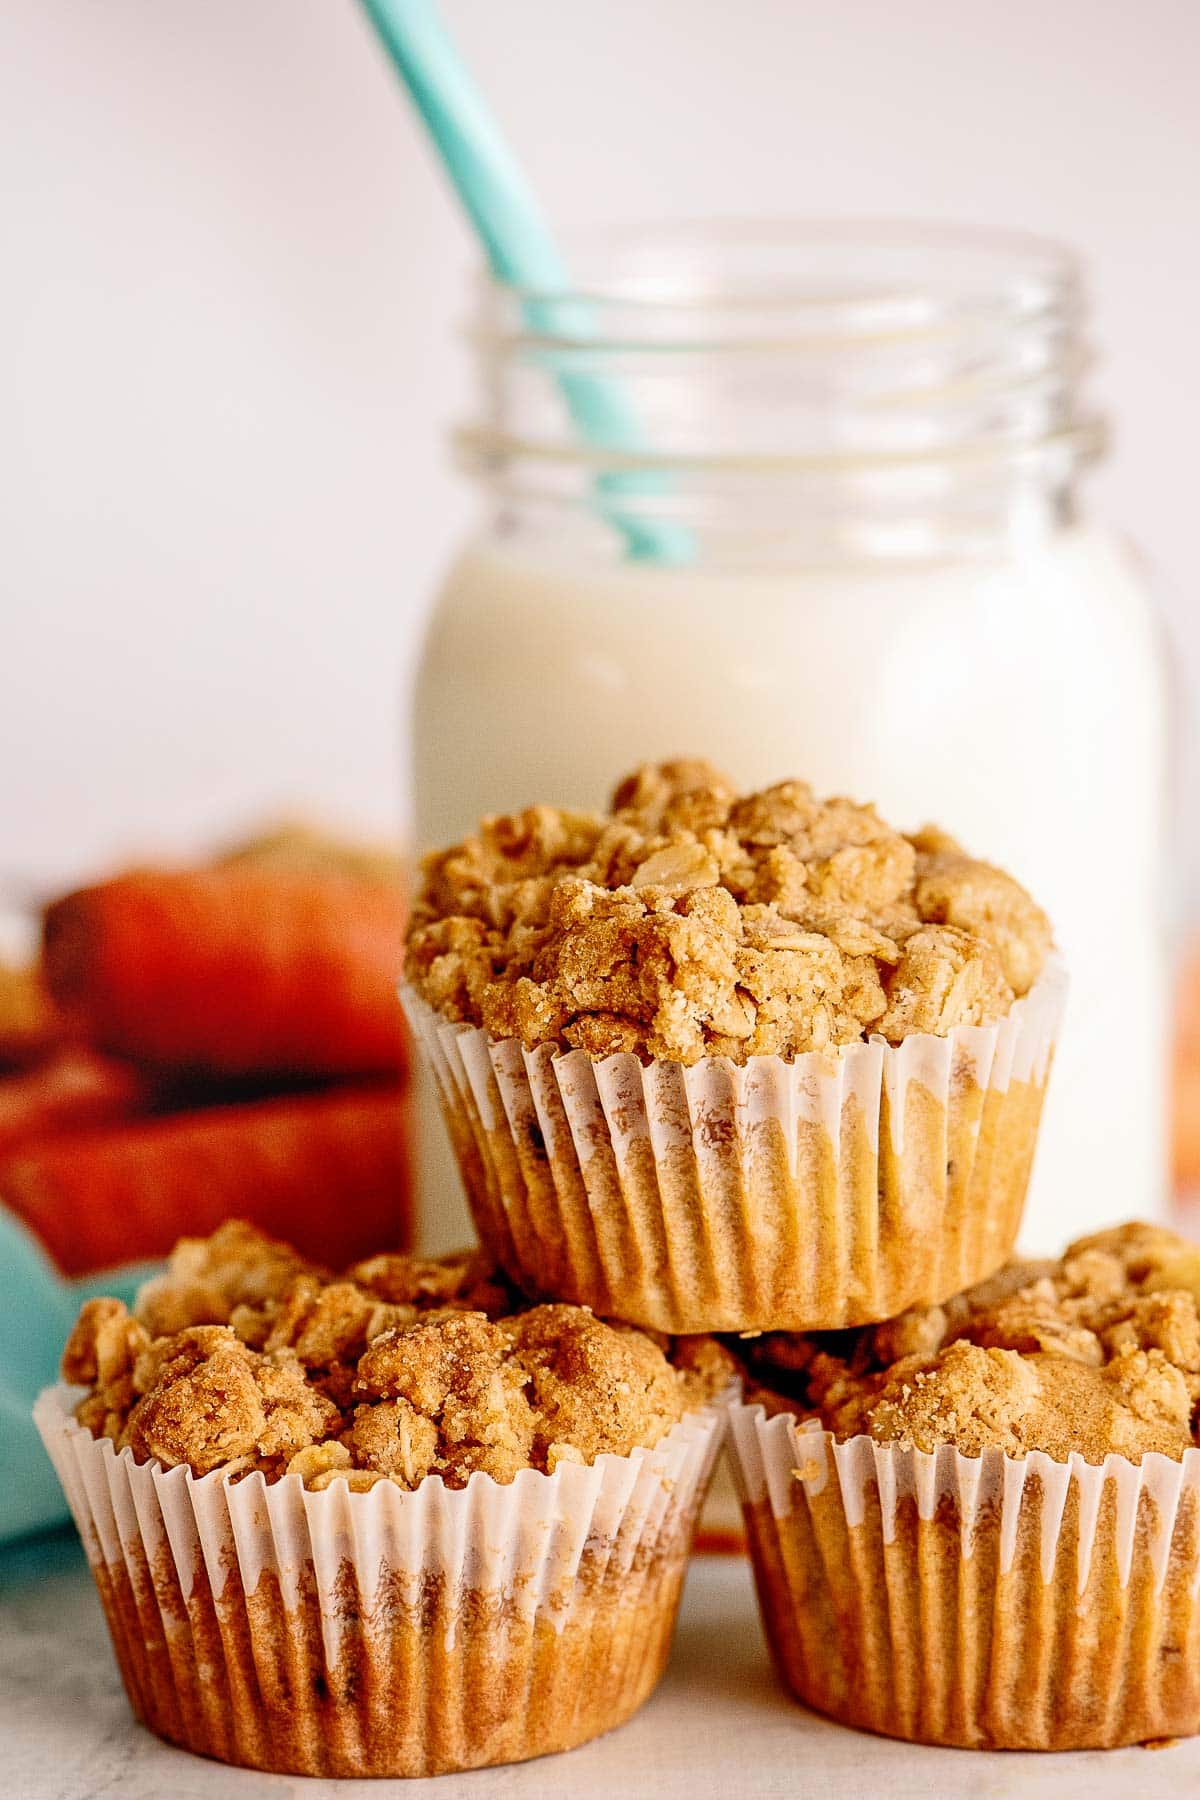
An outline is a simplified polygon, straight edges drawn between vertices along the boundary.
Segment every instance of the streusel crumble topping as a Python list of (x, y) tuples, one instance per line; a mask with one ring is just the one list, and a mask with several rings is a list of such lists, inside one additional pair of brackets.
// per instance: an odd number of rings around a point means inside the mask
[(386, 1479), (410, 1489), (431, 1473), (458, 1488), (478, 1469), (505, 1483), (524, 1467), (550, 1472), (562, 1461), (589, 1463), (599, 1454), (653, 1445), (690, 1408), (703, 1404), (728, 1378), (719, 1348), (681, 1340), (676, 1346), (630, 1326), (605, 1323), (577, 1305), (521, 1306), (478, 1252), (438, 1259), (382, 1254), (334, 1277), (244, 1224), (230, 1223), (206, 1240), (181, 1241), (167, 1274), (144, 1288), (132, 1313), (116, 1298), (86, 1301), (63, 1354), (63, 1378), (90, 1388), (75, 1415), (88, 1430), (168, 1467), (187, 1463), (196, 1474), (261, 1470), (269, 1481), (294, 1472), (316, 1490), (343, 1476), (357, 1490)]
[(408, 937), (407, 978), (445, 1019), (483, 1026), (493, 1035), (581, 1049), (596, 1058), (620, 1051), (692, 1064), (706, 1055), (798, 1054), (879, 1034), (894, 1043), (915, 1032), (937, 1032), (998, 1019), (1037, 979), (1051, 944), (1050, 922), (1017, 882), (932, 828), (908, 837), (883, 822), (872, 807), (840, 798), (818, 801), (806, 784), (793, 780), (740, 798), (727, 778), (701, 760), (643, 766), (619, 784), (607, 816), (540, 806), (482, 821), (477, 835), (427, 859)]
[(1113, 1452), (1136, 1461), (1150, 1451), (1177, 1458), (1197, 1441), (1197, 1405), (1200, 1395), (1200, 1248), (1163, 1228), (1134, 1222), (1075, 1242), (1059, 1262), (1013, 1262), (995, 1277), (939, 1306), (912, 1310), (879, 1326), (828, 1334), (769, 1334), (736, 1346), (762, 1389), (751, 1397), (820, 1419), (840, 1440), (864, 1432), (877, 1440), (929, 1451), (949, 1443), (971, 1457), (992, 1446), (1019, 1457), (1036, 1448), (1061, 1461), (1075, 1451), (1092, 1463)]

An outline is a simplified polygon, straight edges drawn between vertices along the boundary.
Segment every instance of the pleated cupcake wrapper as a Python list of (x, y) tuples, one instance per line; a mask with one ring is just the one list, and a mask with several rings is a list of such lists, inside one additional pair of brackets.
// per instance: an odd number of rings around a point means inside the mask
[(142, 1464), (81, 1428), (71, 1414), (80, 1392), (59, 1385), (38, 1398), (34, 1418), (61, 1481), (101, 1592), (130, 1699), (138, 1715), (163, 1737), (220, 1759), (296, 1774), (421, 1774), (519, 1759), (571, 1746), (627, 1718), (652, 1689), (666, 1656), (691, 1534), (725, 1426), (720, 1407), (690, 1413), (652, 1449), (599, 1457), (591, 1466), (563, 1463), (551, 1477), (526, 1469), (504, 1486), (479, 1473), (458, 1491), (432, 1476), (410, 1493), (386, 1482), (356, 1494), (342, 1481), (314, 1493), (295, 1475), (268, 1484), (258, 1472), (232, 1482), (219, 1471), (197, 1479), (188, 1468)]
[(1019, 1227), (1045, 1087), (1065, 996), (1065, 974), (1054, 964), (1001, 1022), (939, 1036), (916, 1033), (894, 1048), (881, 1039), (796, 1057), (707, 1058), (692, 1067), (620, 1054), (598, 1061), (545, 1044), (535, 1050), (441, 1018), (410, 988), (401, 989), (406, 1013), (436, 1073), (442, 1104), (479, 1233), (507, 1272), (531, 1294), (591, 1305), (596, 1312), (668, 1332), (833, 1328), (890, 1317), (917, 1303), (935, 1303), (995, 1271), (1012, 1249)]
[(743, 1505), (767, 1634), (780, 1671), (803, 1700), (851, 1725), (918, 1741), (996, 1748), (1104, 1747), (1200, 1730), (1200, 1450), (1189, 1449), (1179, 1461), (1152, 1453), (1137, 1464), (1114, 1454), (1093, 1465), (1076, 1455), (1061, 1463), (1037, 1451), (1017, 1460), (995, 1449), (970, 1459), (948, 1445), (931, 1454), (856, 1437), (839, 1443), (817, 1423), (747, 1405), (730, 1405), (730, 1453)]

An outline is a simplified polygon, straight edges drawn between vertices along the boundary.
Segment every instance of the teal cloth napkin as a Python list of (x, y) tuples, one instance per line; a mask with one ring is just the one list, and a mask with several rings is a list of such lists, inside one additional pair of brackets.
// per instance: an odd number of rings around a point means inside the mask
[(31, 1232), (0, 1206), (0, 1543), (62, 1522), (68, 1511), (59, 1483), (29, 1414), (41, 1388), (57, 1379), (62, 1348), (83, 1299), (95, 1294), (115, 1295), (130, 1304), (137, 1287), (161, 1265), (141, 1263), (74, 1282), (60, 1276)]

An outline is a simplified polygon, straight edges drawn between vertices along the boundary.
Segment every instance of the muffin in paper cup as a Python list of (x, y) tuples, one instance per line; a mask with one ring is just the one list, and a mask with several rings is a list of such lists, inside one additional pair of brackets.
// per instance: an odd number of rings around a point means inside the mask
[(1017, 1459), (994, 1448), (970, 1458), (947, 1444), (930, 1453), (858, 1436), (839, 1442), (816, 1422), (737, 1403), (731, 1407), (731, 1445), (766, 1632), (779, 1672), (801, 1701), (848, 1725), (908, 1740), (951, 1746), (1048, 1750), (1110, 1747), (1200, 1731), (1200, 1450), (1089, 1462), (1076, 1454), (1061, 1462), (1037, 1450)]
[(315, 1492), (294, 1473), (269, 1484), (257, 1470), (236, 1480), (218, 1469), (198, 1479), (188, 1467), (141, 1462), (78, 1425), (72, 1411), (82, 1391), (59, 1385), (42, 1393), (34, 1414), (85, 1545), (131, 1706), (141, 1722), (172, 1743), (226, 1762), (283, 1773), (350, 1776), (418, 1776), (522, 1760), (569, 1748), (624, 1722), (652, 1692), (666, 1662), (692, 1531), (724, 1427), (719, 1407), (689, 1412), (654, 1448), (559, 1465), (551, 1475), (527, 1468), (503, 1485), (478, 1471), (458, 1490), (432, 1475), (408, 1492), (385, 1480), (360, 1493), (340, 1479)]
[(1031, 990), (996, 1023), (911, 1035), (895, 1046), (879, 1038), (795, 1056), (707, 1057), (690, 1066), (622, 1053), (596, 1060), (579, 1050), (496, 1039), (480, 1028), (446, 1020), (407, 985), (401, 996), (415, 1035), (435, 1071), (441, 1102), (477, 1229), (499, 1264), (527, 1293), (584, 1303), (598, 1313), (670, 1333), (834, 1329), (888, 1318), (916, 1304), (936, 1302), (990, 1274), (1006, 1260), (1017, 1238), (1065, 994), (1065, 973), (1053, 958)]
[(671, 1333), (835, 1328), (884, 1318), (982, 1278), (1008, 1256), (1021, 1215), (1064, 993), (1049, 918), (1017, 881), (931, 826), (905, 836), (869, 806), (789, 780), (747, 795), (705, 761), (682, 759), (641, 768), (618, 784), (605, 815), (541, 805), (482, 820), (475, 834), (426, 858), (407, 934), (404, 1005), (436, 1076), (470, 1204), (483, 1241), (525, 1292), (588, 1304), (598, 1313)]

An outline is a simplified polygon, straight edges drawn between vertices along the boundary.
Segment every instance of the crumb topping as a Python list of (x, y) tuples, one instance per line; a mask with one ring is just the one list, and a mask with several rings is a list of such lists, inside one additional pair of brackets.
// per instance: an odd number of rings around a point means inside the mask
[(738, 1346), (763, 1391), (755, 1398), (816, 1417), (840, 1439), (866, 1432), (878, 1441), (928, 1451), (947, 1443), (972, 1457), (993, 1446), (1017, 1458), (1036, 1448), (1061, 1461), (1074, 1452), (1095, 1463), (1111, 1452), (1138, 1462), (1149, 1451), (1177, 1458), (1197, 1441), (1197, 1404), (1200, 1399), (1200, 1248), (1163, 1228), (1134, 1222), (1075, 1242), (1059, 1262), (1013, 1262), (995, 1277), (937, 1307), (915, 1309), (879, 1326), (826, 1335), (770, 1334)]
[(563, 1461), (590, 1463), (598, 1454), (654, 1445), (687, 1411), (711, 1398), (729, 1379), (720, 1352), (682, 1339), (677, 1347), (628, 1325), (603, 1323), (585, 1308), (563, 1305), (521, 1306), (478, 1251), (439, 1259), (378, 1255), (335, 1277), (242, 1223), (178, 1245), (166, 1274), (144, 1287), (132, 1314), (118, 1299), (86, 1301), (63, 1354), (62, 1376), (89, 1389), (75, 1415), (85, 1428), (166, 1467), (187, 1463), (195, 1473), (261, 1471), (269, 1481), (294, 1472), (315, 1490), (343, 1477), (357, 1490), (387, 1479), (409, 1489), (432, 1473), (458, 1488), (478, 1469), (505, 1483), (526, 1467), (550, 1473)]
[(821, 801), (799, 780), (740, 797), (726, 778), (703, 761), (678, 761), (643, 767), (618, 784), (607, 816), (540, 806), (482, 821), (477, 835), (428, 858), (409, 933), (406, 974), (420, 995), (446, 1019), (482, 1026), (496, 1037), (577, 1048), (597, 1058), (621, 1051), (690, 1064), (707, 1055), (796, 1055), (880, 1035), (889, 1040), (994, 1021), (1034, 984), (1051, 945), (1047, 917), (1010, 875), (971, 858), (951, 839), (931, 828), (909, 838), (886, 824), (871, 807), (840, 798)]

